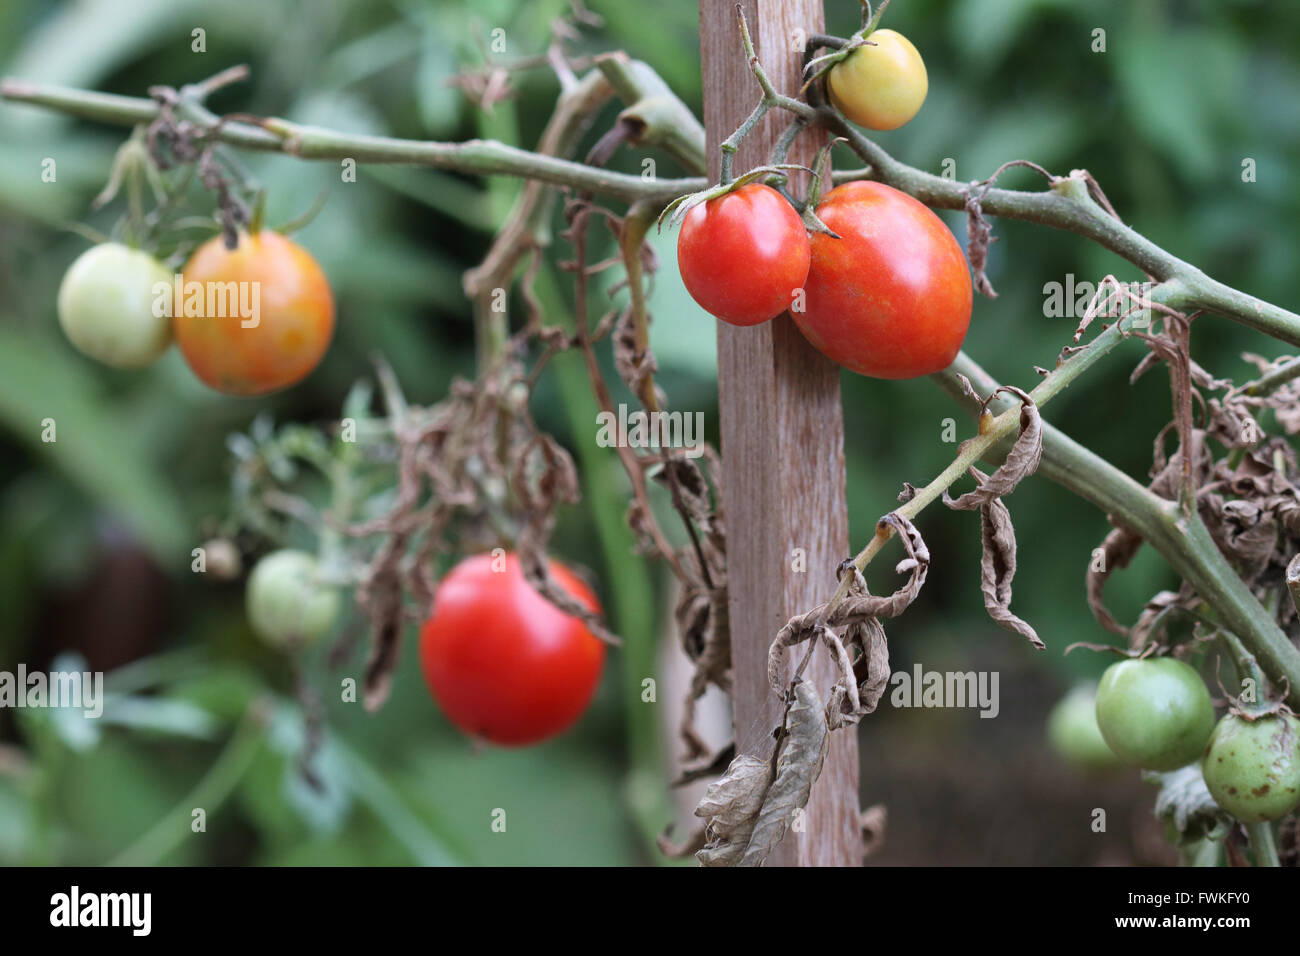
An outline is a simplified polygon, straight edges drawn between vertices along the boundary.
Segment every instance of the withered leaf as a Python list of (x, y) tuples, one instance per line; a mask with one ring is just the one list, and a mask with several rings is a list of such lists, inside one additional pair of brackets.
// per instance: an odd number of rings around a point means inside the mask
[(1027, 393), (1013, 386), (1002, 386), (998, 390), (1012, 393), (1022, 400), (1019, 435), (1004, 462), (989, 477), (982, 479), (976, 489), (953, 499), (945, 492), (943, 502), (951, 508), (972, 511), (986, 502), (1010, 494), (1022, 480), (1037, 470), (1042, 455), (1042, 423), (1036, 404)]
[(787, 831), (796, 813), (806, 806), (814, 783), (821, 772), (827, 748), (828, 734), (822, 703), (814, 686), (808, 681), (799, 681), (794, 688), (795, 698), (786, 713), (785, 733), (776, 762), (776, 775), (765, 795), (748, 843), (739, 866), (760, 866)]
[(709, 843), (695, 854), (704, 866), (730, 866), (739, 863), (748, 844), (774, 773), (773, 762), (742, 753), (734, 759), (722, 777), (710, 784), (693, 814), (705, 819), (705, 834)]
[(1139, 535), (1125, 528), (1116, 527), (1106, 535), (1101, 545), (1102, 568), (1094, 568), (1094, 561), (1089, 562), (1086, 578), (1086, 592), (1088, 604), (1099, 624), (1107, 630), (1118, 635), (1127, 636), (1130, 630), (1119, 624), (1104, 604), (1103, 593), (1106, 582), (1114, 571), (1126, 568), (1139, 550), (1143, 540)]
[(1016, 539), (1009, 512), (1002, 500), (995, 497), (980, 507), (982, 531), (981, 586), (987, 611), (992, 619), (1006, 630), (1023, 636), (1039, 649), (1044, 649), (1045, 645), (1030, 625), (1011, 612), (1012, 582), (1016, 569)]
[(889, 652), (886, 634), (878, 620), (872, 618), (857, 627), (864, 631), (858, 638), (865, 651), (867, 678), (862, 683), (859, 692), (863, 714), (869, 714), (874, 712), (887, 687), (890, 674)]

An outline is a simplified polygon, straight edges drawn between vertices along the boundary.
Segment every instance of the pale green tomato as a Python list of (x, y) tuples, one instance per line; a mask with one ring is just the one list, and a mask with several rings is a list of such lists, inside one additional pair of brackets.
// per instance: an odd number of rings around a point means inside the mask
[(314, 642), (330, 631), (339, 615), (340, 597), (336, 590), (320, 581), (318, 563), (313, 555), (301, 551), (286, 549), (268, 554), (257, 563), (248, 580), (246, 594), (248, 616), (253, 630), (270, 645), (283, 647)]
[(1202, 772), (1208, 789), (1220, 807), (1242, 822), (1255, 823), (1280, 819), (1300, 803), (1300, 720), (1289, 714), (1279, 713), (1250, 721), (1233, 714), (1226, 715), (1215, 728), (1203, 759)]
[(1103, 737), (1110, 748), (1123, 762), (1149, 770), (1168, 771), (1187, 765), (1200, 756), (1214, 727), (1213, 703), (1203, 681), (1190, 665), (1171, 657), (1157, 657), (1145, 659), (1129, 659), (1110, 665), (1100, 680), (1096, 701), (1096, 718)]
[(160, 286), (170, 290), (173, 278), (163, 265), (147, 253), (116, 243), (103, 243), (88, 250), (75, 260), (64, 275), (57, 295), (57, 311), (60, 324), (68, 338), (79, 351), (107, 365), (124, 369), (140, 368), (162, 356), (171, 341), (171, 320), (157, 290)]
[(928, 80), (924, 62), (913, 44), (905, 37), (892, 30), (875, 30), (868, 37), (869, 45), (861, 46), (831, 68), (827, 83), (831, 101), (851, 121), (874, 130), (892, 130), (904, 125), (918, 113), (928, 93)]
[(1106, 743), (1098, 726), (1095, 713), (1096, 685), (1092, 683), (1083, 683), (1076, 686), (1054, 706), (1048, 716), (1047, 729), (1049, 740), (1060, 755), (1071, 762), (1087, 768), (1099, 768), (1118, 765), (1119, 761)]

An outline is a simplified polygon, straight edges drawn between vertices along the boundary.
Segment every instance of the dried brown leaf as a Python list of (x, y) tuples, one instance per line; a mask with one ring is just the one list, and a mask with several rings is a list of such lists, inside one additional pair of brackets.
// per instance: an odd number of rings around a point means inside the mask
[(1101, 546), (1103, 567), (1099, 570), (1094, 568), (1093, 561), (1089, 562), (1086, 578), (1086, 591), (1088, 604), (1099, 624), (1109, 632), (1128, 637), (1129, 629), (1119, 624), (1104, 604), (1103, 593), (1106, 582), (1114, 571), (1126, 568), (1139, 550), (1143, 540), (1139, 535), (1125, 528), (1115, 527), (1103, 540)]
[(992, 500), (1010, 494), (1021, 480), (1037, 471), (1042, 455), (1042, 422), (1037, 406), (1027, 393), (1013, 386), (1003, 386), (997, 390), (1013, 393), (1022, 401), (1019, 434), (1011, 450), (1002, 464), (989, 476), (981, 481), (976, 489), (953, 499), (945, 491), (943, 500), (946, 505), (957, 510), (973, 510)]
[(828, 742), (828, 732), (822, 703), (814, 686), (808, 681), (800, 681), (794, 687), (794, 699), (787, 711), (784, 725), (785, 734), (780, 746), (776, 762), (776, 774), (765, 795), (744, 854), (739, 862), (739, 866), (761, 866), (773, 849), (785, 835), (797, 812), (801, 812), (808, 802), (812, 787), (822, 769)]
[(1030, 625), (1011, 612), (1012, 582), (1016, 569), (1016, 538), (1008, 510), (1002, 500), (994, 498), (980, 507), (983, 550), (981, 561), (982, 590), (986, 608), (991, 618), (1003, 628), (1024, 637), (1039, 650), (1046, 646)]

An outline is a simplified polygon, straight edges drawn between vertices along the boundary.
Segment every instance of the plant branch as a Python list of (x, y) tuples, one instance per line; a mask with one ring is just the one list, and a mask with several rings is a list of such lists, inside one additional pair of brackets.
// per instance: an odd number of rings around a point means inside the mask
[[(631, 202), (640, 199), (663, 202), (708, 187), (704, 179), (644, 179), (638, 175), (613, 172), (520, 149), (491, 140), (474, 140), (458, 143), (412, 140), (341, 132), (270, 117), (258, 123), (232, 121), (218, 125), (218, 116), (192, 103), (188, 113), (202, 119), (218, 140), (235, 147), (259, 151), (281, 152), (304, 159), (319, 160), (353, 159), (358, 162), (418, 164), (444, 170), (483, 175), (516, 175)], [(8, 78), (0, 82), (0, 97), (96, 121), (124, 125), (148, 123), (158, 114), (158, 104), (150, 99), (86, 91)]]

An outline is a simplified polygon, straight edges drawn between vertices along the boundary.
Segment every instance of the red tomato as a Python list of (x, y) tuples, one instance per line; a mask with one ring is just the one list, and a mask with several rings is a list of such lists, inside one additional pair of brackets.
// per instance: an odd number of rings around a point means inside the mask
[(810, 251), (807, 233), (799, 215), (780, 193), (768, 186), (754, 183), (691, 208), (682, 224), (677, 249), (679, 268), (686, 288), (697, 303), (714, 316), (735, 326), (753, 326), (769, 320), (790, 308), (796, 291), (803, 287), (809, 269)]
[(936, 372), (951, 364), (961, 347), (969, 325), (973, 294), (967, 263), (959, 245), (944, 223), (922, 203), (895, 189), (877, 182), (855, 181), (831, 190), (816, 209), (819, 217), (839, 238), (815, 232), (811, 238), (812, 262), (806, 284), (805, 312), (791, 312), (794, 320), (814, 347), (839, 364), (859, 374), (884, 379), (905, 379)]
[[(499, 571), (493, 571), (494, 558), (488, 553), (464, 559), (444, 577), (437, 590), (431, 614), (421, 631), (420, 654), (425, 679), (434, 697), (448, 718), (465, 733), (504, 746), (530, 745), (560, 733), (573, 724), (588, 706), (599, 680), (605, 654), (605, 643), (593, 636), (580, 619), (559, 610), (526, 581), (516, 554), (505, 554)], [(549, 566), (554, 580), (570, 595), (595, 612), (600, 609), (595, 597), (582, 581), (558, 562)]]
[(200, 246), (183, 268), (184, 287), (180, 301), (173, 303), (173, 327), (177, 343), (191, 368), (204, 383), (219, 391), (240, 396), (262, 395), (293, 385), (309, 374), (322, 361), (334, 330), (335, 305), (328, 283), (316, 260), (303, 248), (279, 233), (263, 230), (251, 235), (241, 233), (236, 250), (227, 250), (220, 235)]

